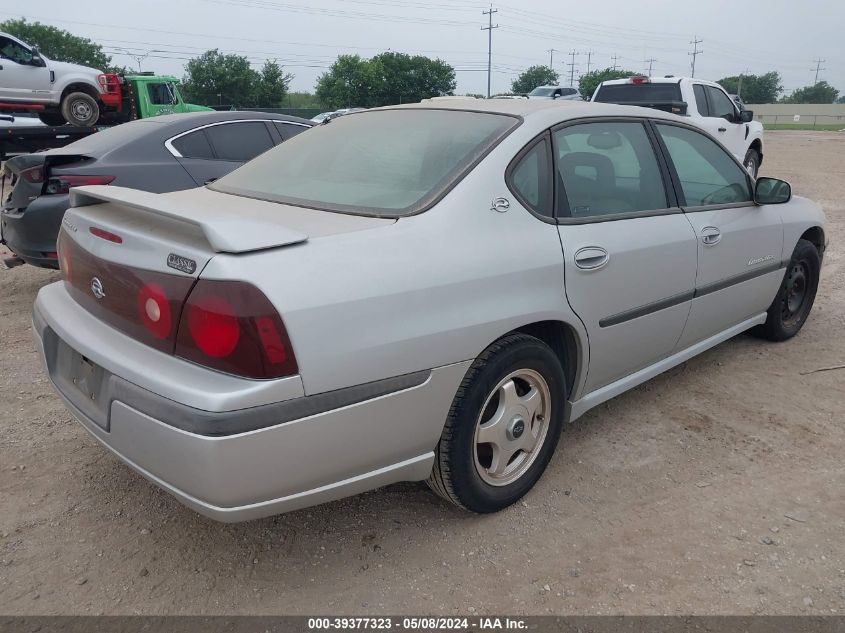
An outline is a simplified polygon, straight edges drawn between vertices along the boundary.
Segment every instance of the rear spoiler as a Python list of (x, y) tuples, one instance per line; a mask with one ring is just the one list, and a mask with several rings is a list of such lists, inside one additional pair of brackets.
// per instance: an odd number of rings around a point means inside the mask
[(81, 207), (106, 203), (112, 203), (129, 210), (151, 215), (164, 217), (190, 225), (201, 232), (211, 249), (216, 252), (239, 253), (267, 249), (306, 241), (308, 236), (285, 226), (279, 210), (266, 206), (272, 204), (254, 201), (246, 205), (227, 200), (222, 196), (219, 204), (208, 204), (203, 199), (197, 200), (179, 194), (158, 194), (116, 186), (80, 186), (70, 190), (70, 207)]
[(651, 102), (641, 101), (618, 101), (612, 102), (619, 105), (636, 106), (650, 108), (659, 110), (674, 114), (683, 116), (687, 115), (688, 107), (688, 103), (684, 101), (673, 100), (671, 101), (655, 101)]

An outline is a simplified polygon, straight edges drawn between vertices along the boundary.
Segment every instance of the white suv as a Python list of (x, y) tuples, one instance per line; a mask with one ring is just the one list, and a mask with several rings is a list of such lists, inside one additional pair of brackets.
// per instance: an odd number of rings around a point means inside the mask
[(690, 122), (707, 131), (735, 155), (741, 161), (752, 176), (756, 178), (763, 156), (763, 127), (761, 123), (753, 120), (753, 112), (742, 108), (720, 85), (714, 82), (692, 78), (635, 76), (630, 78), (602, 82), (592, 96), (591, 101), (651, 107), (683, 116)]

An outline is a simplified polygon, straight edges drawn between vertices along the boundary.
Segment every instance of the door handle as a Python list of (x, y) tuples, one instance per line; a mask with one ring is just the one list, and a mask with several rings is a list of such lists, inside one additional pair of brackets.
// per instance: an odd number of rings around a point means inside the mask
[(596, 270), (606, 265), (609, 260), (609, 255), (606, 249), (600, 247), (593, 246), (580, 248), (574, 255), (575, 266), (583, 270)]
[(709, 226), (705, 227), (701, 230), (701, 240), (703, 244), (710, 246), (717, 244), (721, 239), (721, 232), (717, 227)]
[(719, 127), (718, 130), (720, 132), (725, 132), (726, 130), (726, 128), (724, 127)]

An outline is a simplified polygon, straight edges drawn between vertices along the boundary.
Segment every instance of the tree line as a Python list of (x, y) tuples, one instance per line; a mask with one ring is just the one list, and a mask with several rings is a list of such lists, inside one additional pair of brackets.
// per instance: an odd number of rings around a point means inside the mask
[[(368, 59), (355, 55), (340, 55), (327, 71), (318, 77), (314, 93), (288, 91), (292, 76), (277, 59), (267, 59), (259, 70), (254, 69), (246, 56), (222, 53), (214, 48), (188, 61), (182, 81), (184, 94), (189, 101), (205, 105), (230, 105), (236, 107), (319, 107), (323, 108), (370, 107), (420, 101), (426, 98), (453, 94), (457, 86), (454, 67), (442, 60), (396, 52), (385, 52)], [(132, 72), (127, 68), (113, 65), (111, 57), (95, 42), (58, 28), (21, 18), (0, 22), (0, 30), (39, 47), (48, 58), (99, 68), (107, 72)], [(739, 94), (745, 103), (822, 103), (845, 102), (845, 96), (840, 97), (837, 89), (822, 81), (784, 95), (781, 76), (776, 70), (760, 75), (749, 74), (725, 77), (717, 81), (731, 94)], [(526, 94), (538, 86), (559, 84), (560, 75), (549, 66), (537, 65), (524, 70), (511, 84), (513, 94)], [(602, 81), (633, 76), (640, 73), (624, 69), (604, 68), (582, 75), (578, 81), (579, 91), (588, 99)]]

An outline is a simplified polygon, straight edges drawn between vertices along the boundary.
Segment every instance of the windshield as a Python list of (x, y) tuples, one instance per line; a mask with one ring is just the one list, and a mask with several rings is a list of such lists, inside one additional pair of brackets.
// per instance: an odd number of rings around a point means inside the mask
[(540, 96), (545, 97), (550, 96), (554, 93), (555, 89), (554, 87), (539, 87), (532, 90), (529, 94), (529, 96)]
[(643, 84), (613, 84), (600, 86), (594, 100), (598, 102), (611, 103), (638, 103), (642, 102), (649, 103), (671, 101), (681, 101), (680, 85), (676, 83), (645, 83)]
[(398, 109), (364, 112), (336, 118), (287, 141), (213, 183), (210, 188), (227, 193), (326, 210), (390, 217), (412, 214), (429, 206), (447, 189), (453, 185), (498, 141), (520, 123), (518, 118), (505, 115), (451, 110), (423, 109)]

